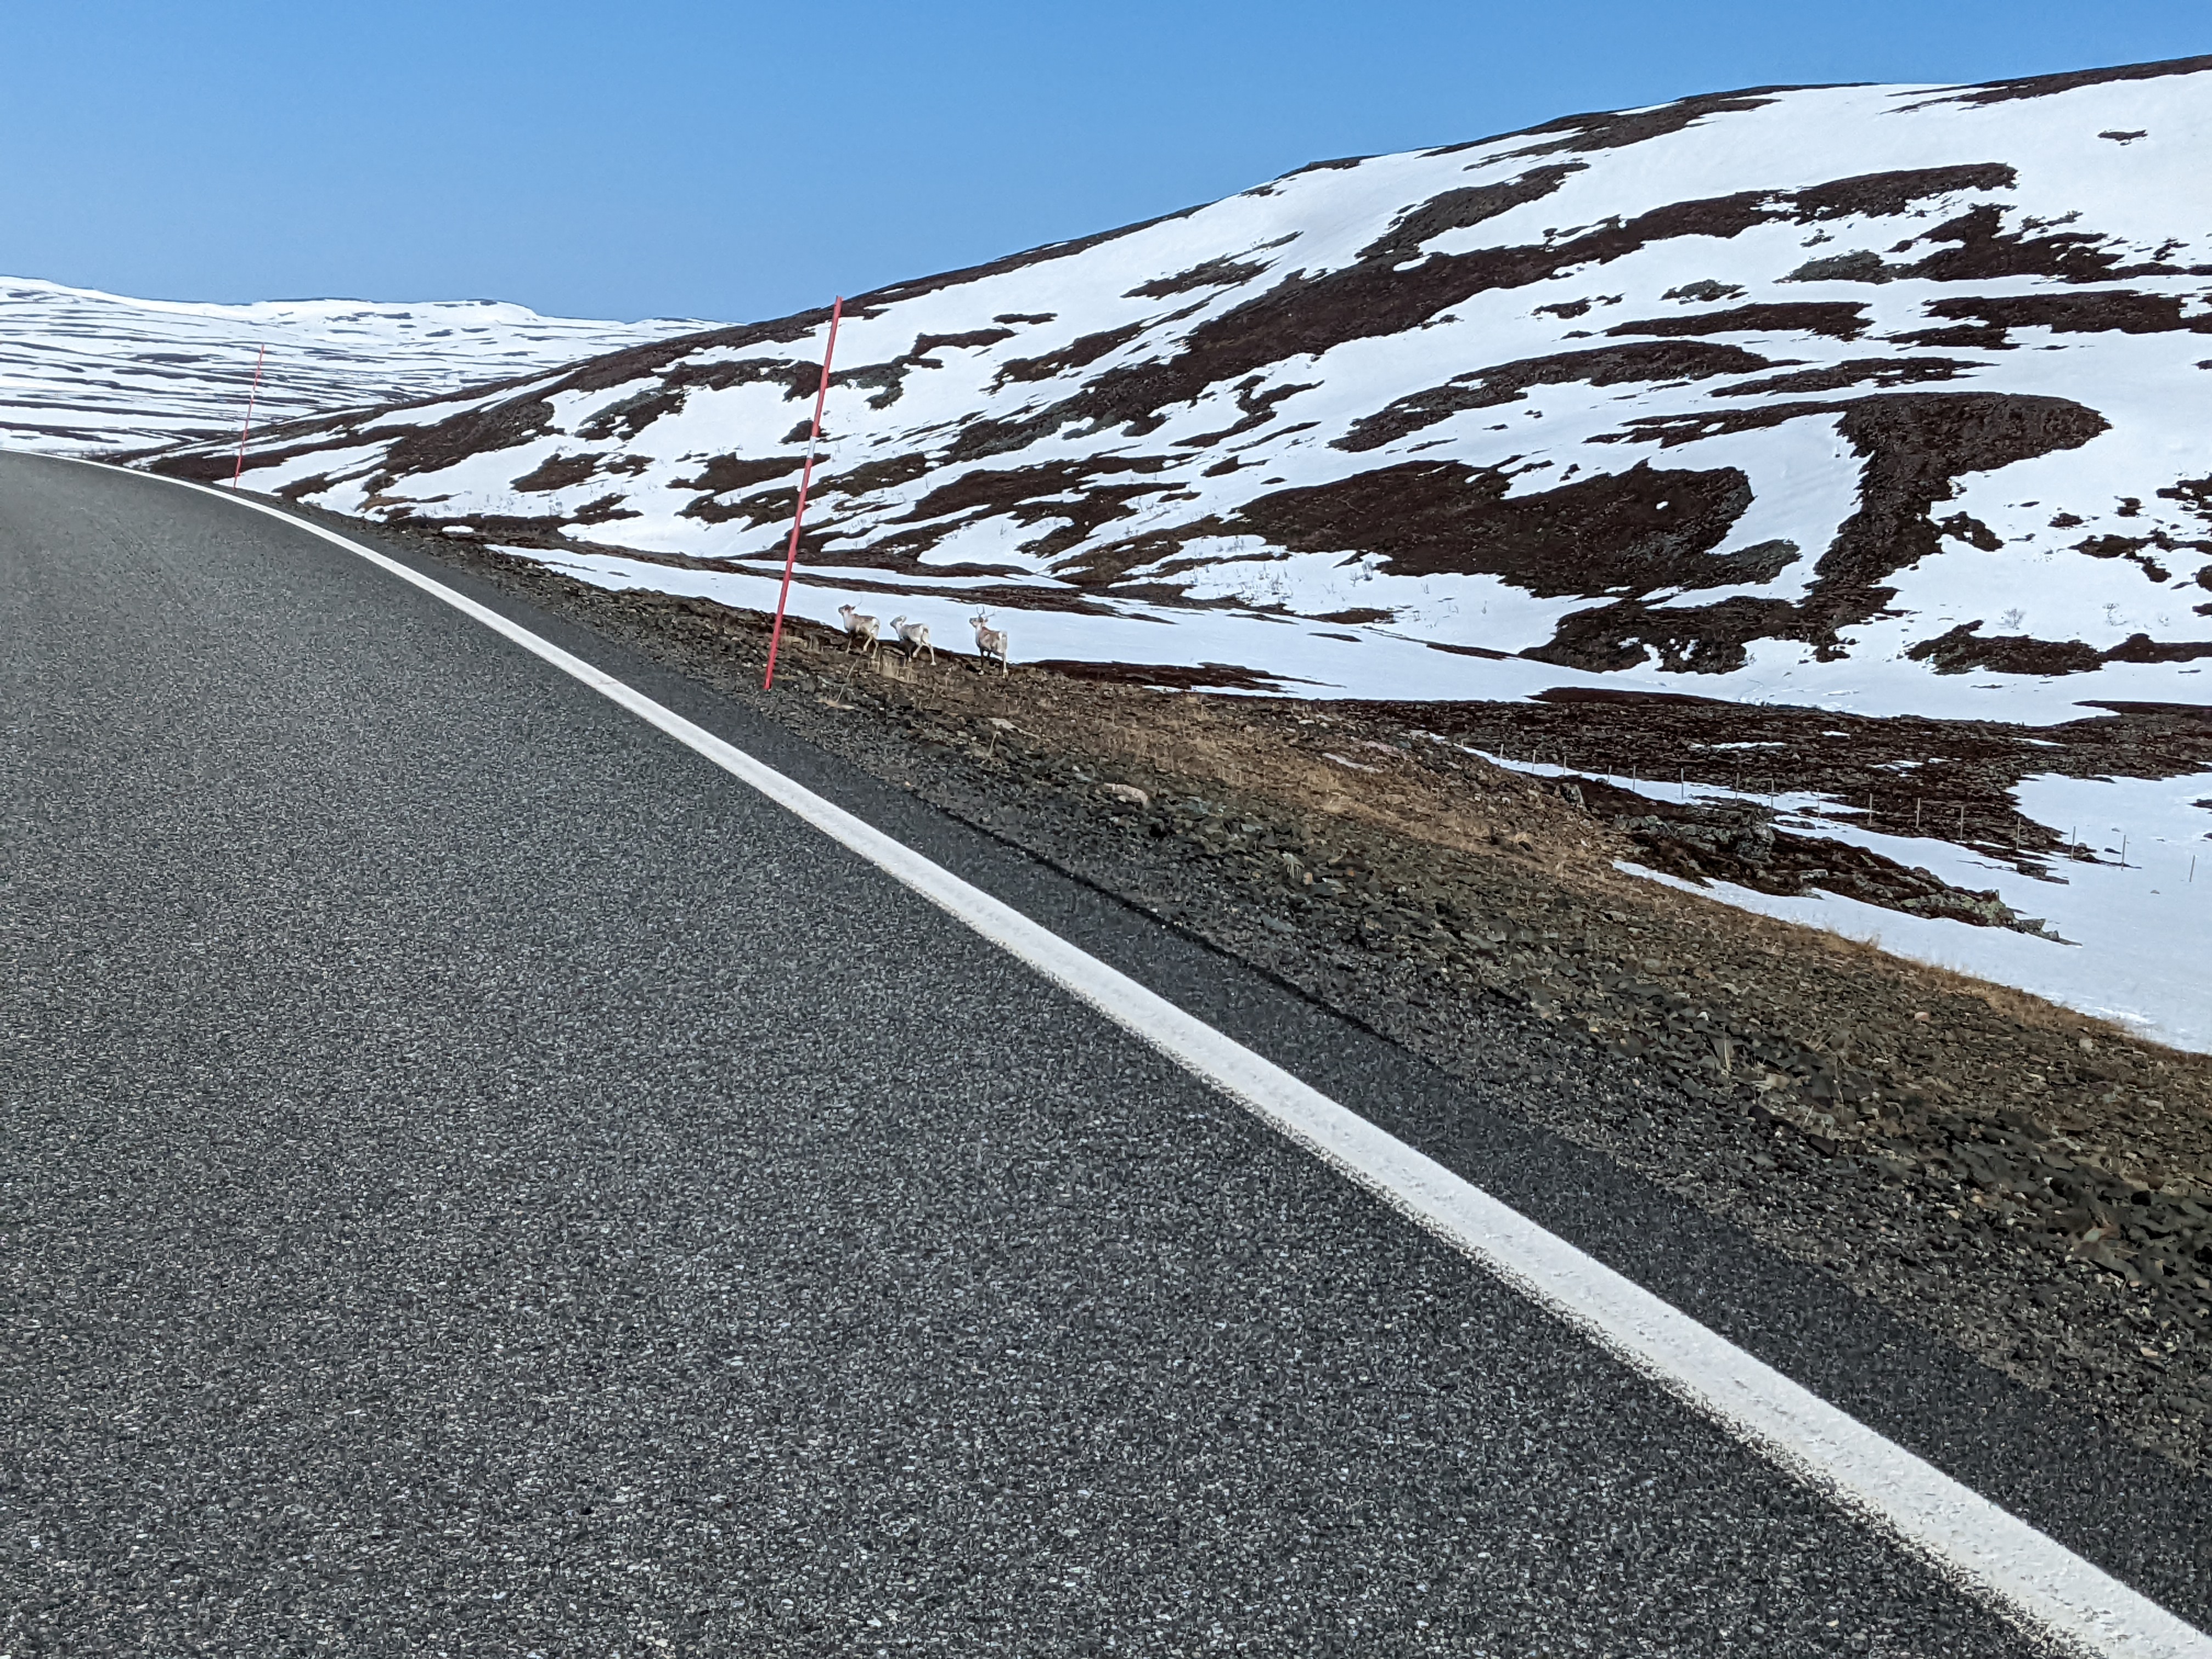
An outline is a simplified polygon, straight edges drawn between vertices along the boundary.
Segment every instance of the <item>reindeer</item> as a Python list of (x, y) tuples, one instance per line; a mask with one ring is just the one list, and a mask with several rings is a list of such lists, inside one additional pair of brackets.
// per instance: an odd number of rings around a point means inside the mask
[(839, 607), (838, 613), (842, 620), (848, 637), (848, 652), (854, 647), (853, 642), (856, 641), (862, 654), (877, 652), (878, 647), (878, 622), (875, 617), (860, 613), (848, 604)]
[(891, 625), (897, 636), (907, 647), (908, 658), (911, 661), (926, 652), (933, 665), (936, 661), (933, 647), (930, 643), (928, 625), (919, 622), (910, 623), (902, 616), (894, 618)]
[(988, 611), (980, 612), (969, 620), (975, 634), (979, 657), (979, 672), (987, 672), (988, 663), (994, 659), (1000, 664), (1002, 677), (1008, 672), (1008, 636), (1005, 631), (989, 627)]

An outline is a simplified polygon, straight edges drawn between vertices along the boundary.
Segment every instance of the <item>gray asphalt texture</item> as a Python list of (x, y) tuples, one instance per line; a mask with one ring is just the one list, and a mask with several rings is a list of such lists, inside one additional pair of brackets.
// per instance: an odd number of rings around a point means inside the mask
[(1754, 1457), (1132, 1039), (680, 747), (430, 599), (300, 532), (157, 481), (0, 456), (0, 577), (9, 680), (5, 1256), (12, 1304), (0, 1389), (0, 1652), (26, 1654), (1663, 1653), (1991, 1655), (2034, 1650), (1984, 1607)]

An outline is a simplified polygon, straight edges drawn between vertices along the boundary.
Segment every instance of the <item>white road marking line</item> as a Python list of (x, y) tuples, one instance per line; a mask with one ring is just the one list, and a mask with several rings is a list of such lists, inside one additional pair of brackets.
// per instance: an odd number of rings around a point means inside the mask
[(1247, 1108), (1780, 1467), (1903, 1543), (1942, 1573), (1978, 1591), (2012, 1619), (2080, 1652), (2136, 1659), (2212, 1659), (2212, 1639), (2102, 1571), (1419, 1152), (1011, 908), (682, 716), (504, 617), (383, 554), (263, 503), (182, 480), (158, 479), (267, 514), (354, 554), (477, 621), (653, 726), (884, 872)]

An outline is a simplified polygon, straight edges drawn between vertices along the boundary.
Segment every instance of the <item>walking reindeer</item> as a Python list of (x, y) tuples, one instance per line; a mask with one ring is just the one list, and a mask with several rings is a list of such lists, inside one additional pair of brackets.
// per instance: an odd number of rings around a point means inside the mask
[(1000, 665), (1002, 677), (1008, 672), (1008, 637), (1006, 632), (990, 627), (988, 610), (980, 612), (969, 620), (975, 634), (979, 658), (979, 672), (987, 672), (989, 663), (995, 659)]
[(893, 619), (891, 626), (901, 641), (906, 646), (908, 658), (911, 661), (926, 652), (933, 665), (936, 661), (933, 647), (931, 644), (927, 624), (917, 622), (909, 622), (902, 616)]
[(860, 613), (849, 604), (839, 607), (838, 613), (842, 620), (848, 639), (848, 651), (856, 647), (865, 655), (878, 650), (878, 622), (875, 617)]

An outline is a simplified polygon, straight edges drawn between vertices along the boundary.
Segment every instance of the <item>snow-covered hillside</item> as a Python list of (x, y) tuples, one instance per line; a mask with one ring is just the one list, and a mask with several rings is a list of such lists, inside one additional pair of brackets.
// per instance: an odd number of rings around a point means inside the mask
[(340, 299), (221, 305), (140, 300), (28, 279), (0, 277), (0, 447), (64, 453), (137, 449), (209, 433), (237, 434), (260, 345), (269, 349), (255, 418), (282, 421), (428, 397), (573, 362), (583, 356), (702, 328), (701, 322), (659, 319), (628, 324), (542, 317), (520, 306), (477, 301), (381, 305)]
[[(848, 308), (797, 604), (824, 619), (858, 588), (957, 636), (979, 603), (1011, 622), (1017, 655), (1222, 667), (1223, 683), (1396, 696), (1517, 696), (1547, 686), (1601, 684), (1856, 708), (2060, 720), (2085, 698), (2202, 701), (2212, 646), (2212, 58), (1972, 88), (1879, 86), (1752, 91), (1589, 117), (1439, 150), (1320, 164), (1206, 208), (864, 295)], [(343, 511), (465, 524), (611, 585), (643, 582), (759, 605), (787, 535), (827, 313), (635, 347), (501, 389), (268, 436), (255, 445), (249, 482)]]

